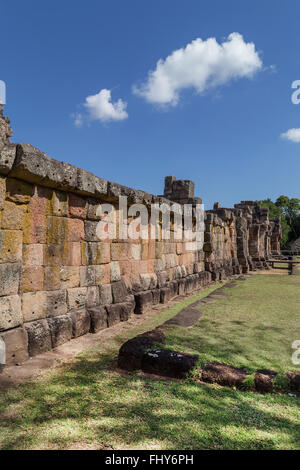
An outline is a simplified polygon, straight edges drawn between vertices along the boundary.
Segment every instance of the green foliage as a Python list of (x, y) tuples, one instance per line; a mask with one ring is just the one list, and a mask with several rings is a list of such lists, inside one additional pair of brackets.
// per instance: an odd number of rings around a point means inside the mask
[(285, 248), (290, 241), (294, 240), (300, 236), (300, 199), (294, 198), (289, 198), (288, 196), (281, 195), (274, 203), (270, 198), (264, 199), (266, 200), (257, 201), (261, 207), (269, 209), (269, 215), (270, 219), (275, 219), (279, 217), (281, 218), (282, 234), (281, 247)]

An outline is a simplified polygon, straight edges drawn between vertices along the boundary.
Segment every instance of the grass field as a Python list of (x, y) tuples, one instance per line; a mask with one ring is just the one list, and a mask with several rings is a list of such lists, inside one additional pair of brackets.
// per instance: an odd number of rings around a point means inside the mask
[[(143, 325), (78, 356), (68, 364), (47, 372), (28, 384), (0, 393), (0, 449), (7, 449), (185, 449), (300, 449), (300, 398), (291, 397), (286, 394), (262, 395), (248, 391), (237, 391), (212, 385), (198, 385), (191, 381), (160, 381), (146, 378), (137, 373), (132, 375), (121, 375), (115, 372), (114, 363), (119, 347), (126, 339), (156, 326), (174, 315), (184, 306), (207, 294), (205, 290), (196, 296), (146, 321)], [(300, 300), (299, 277), (283, 275), (255, 275), (231, 291), (232, 296), (205, 307), (204, 314), (196, 327), (185, 329), (173, 326), (168, 332), (168, 345), (189, 352), (197, 352), (203, 360), (214, 359), (245, 366), (251, 371), (261, 366), (283, 370), (292, 366), (289, 360), (291, 354), (290, 341), (297, 338), (296, 326), (299, 322), (298, 304)]]

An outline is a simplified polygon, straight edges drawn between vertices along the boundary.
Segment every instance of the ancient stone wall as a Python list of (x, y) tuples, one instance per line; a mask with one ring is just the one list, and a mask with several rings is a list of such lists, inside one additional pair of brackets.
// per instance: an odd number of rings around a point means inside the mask
[[(199, 230), (200, 238), (192, 244), (184, 235), (178, 238), (177, 227), (178, 219), (171, 217), (169, 237), (165, 237), (162, 228), (163, 214), (155, 222), (156, 238), (151, 237), (152, 226), (152, 206), (167, 207), (190, 205), (192, 213), (192, 228), (197, 224), (197, 209), (202, 203), (201, 199), (194, 196), (194, 182), (167, 176), (165, 182), (164, 196), (157, 196), (107, 181), (68, 163), (56, 161), (31, 145), (25, 144), (12, 144), (9, 139), (12, 134), (8, 119), (4, 117), (0, 108), (0, 336), (6, 344), (6, 365), (22, 363), (29, 357), (49, 350), (71, 339), (90, 332), (94, 333), (129, 318), (133, 314), (142, 314), (155, 304), (168, 302), (171, 298), (207, 286), (210, 282), (263, 266), (270, 250), (278, 249), (280, 238), (280, 221), (269, 222), (267, 211), (259, 208), (256, 203), (245, 201), (231, 209), (222, 209), (219, 204), (205, 214), (205, 225)], [(108, 216), (99, 211), (99, 205), (111, 204), (116, 223), (116, 230), (111, 240), (99, 236), (99, 222)], [(127, 238), (122, 231), (131, 222), (137, 222), (138, 238)], [(146, 212), (146, 222), (141, 224), (143, 208)], [(125, 213), (122, 205), (125, 199), (129, 205)]]

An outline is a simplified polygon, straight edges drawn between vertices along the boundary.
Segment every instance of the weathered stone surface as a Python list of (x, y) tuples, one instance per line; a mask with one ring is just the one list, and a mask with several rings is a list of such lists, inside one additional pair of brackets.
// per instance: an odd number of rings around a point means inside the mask
[(19, 264), (4, 263), (6, 264), (0, 264), (0, 296), (6, 296), (16, 294), (18, 293), (19, 286), (20, 268)]
[(22, 260), (22, 232), (15, 230), (0, 230), (0, 263), (12, 263), (17, 262)]
[(0, 146), (0, 174), (7, 175), (10, 171), (12, 167), (15, 160), (16, 154), (16, 148), (14, 145), (10, 145), (5, 147), (1, 149), (1, 143)]
[(69, 196), (69, 213), (71, 217), (80, 218), (85, 219), (87, 215), (87, 209), (88, 205), (87, 200), (83, 198), (71, 193)]
[(83, 242), (81, 246), (82, 254), (82, 265), (97, 265), (109, 263), (111, 258), (110, 253), (110, 244), (105, 242)]
[(1, 228), (5, 230), (20, 230), (24, 227), (27, 210), (27, 205), (19, 205), (9, 201), (5, 201), (2, 216), (1, 224)]
[(111, 271), (111, 282), (119, 281), (121, 278), (120, 267), (119, 262), (115, 261), (114, 261), (110, 263)]
[(226, 364), (212, 362), (207, 364), (206, 364), (202, 370), (202, 374), (201, 377), (204, 382), (215, 383), (225, 386), (229, 386), (242, 387), (244, 379), (248, 376), (245, 370), (231, 366)]
[(136, 294), (135, 295), (135, 300), (136, 304), (135, 311), (136, 314), (142, 314), (151, 309), (153, 304), (153, 295), (151, 291), (143, 291), (145, 292), (140, 292)]
[(300, 371), (292, 370), (291, 370), (286, 373), (286, 374), (290, 382), (290, 388), (292, 392), (300, 392)]
[(106, 308), (108, 315), (108, 326), (110, 327), (120, 322), (121, 320), (121, 316), (123, 313), (122, 307), (121, 304), (113, 304), (109, 306), (106, 306)]
[(92, 286), (87, 288), (87, 292), (86, 305), (88, 307), (93, 307), (99, 305), (100, 303), (99, 287), (97, 286)]
[(15, 179), (7, 178), (6, 185), (6, 199), (11, 202), (19, 204), (28, 204), (30, 201), (34, 193), (34, 186), (28, 183)]
[(52, 349), (51, 335), (49, 327), (47, 320), (39, 320), (28, 323), (27, 322), (24, 326), (27, 332), (28, 336), (28, 351), (30, 356), (32, 357), (50, 350)]
[(113, 300), (114, 303), (118, 303), (123, 302), (128, 294), (128, 291), (125, 282), (122, 280), (121, 280), (111, 284), (111, 285)]
[(69, 315), (63, 315), (55, 317), (47, 319), (48, 323), (50, 329), (52, 345), (53, 348), (57, 347), (62, 344), (72, 339), (72, 321)]
[(160, 289), (153, 289), (152, 292), (153, 301), (153, 305), (156, 305), (160, 303)]
[(172, 292), (170, 288), (168, 287), (163, 287), (165, 288), (161, 288), (160, 293), (160, 300), (162, 304), (168, 303), (171, 300), (172, 296)]
[(21, 310), (21, 301), (19, 295), (14, 295), (10, 296), (0, 297), (0, 331), (9, 329), (14, 328), (22, 324), (23, 320)]
[(83, 335), (89, 333), (90, 329), (91, 322), (89, 313), (86, 309), (82, 309), (80, 310), (74, 311), (69, 314), (71, 318), (72, 324), (72, 337), (75, 338)]
[(80, 269), (80, 285), (81, 287), (85, 287), (92, 286), (96, 284), (96, 273), (95, 266), (91, 265), (89, 266), (81, 266)]
[(106, 329), (108, 326), (108, 316), (106, 308), (101, 306), (96, 307), (87, 309), (90, 316), (91, 322), (91, 331), (92, 333), (96, 333), (101, 330)]
[(60, 273), (61, 287), (66, 289), (70, 288), (79, 287), (80, 285), (80, 267), (78, 266), (62, 266), (60, 269)]
[(143, 372), (164, 376), (176, 378), (184, 378), (194, 367), (199, 357), (197, 356), (165, 349), (153, 349), (144, 353), (141, 365)]
[(134, 312), (135, 308), (135, 299), (133, 295), (128, 295), (121, 304), (117, 304), (121, 306), (120, 320), (123, 321), (127, 321)]
[(44, 245), (42, 244), (31, 244), (29, 245), (23, 245), (23, 264), (28, 267), (39, 266), (43, 266), (44, 264)]
[(82, 307), (85, 306), (87, 293), (87, 289), (86, 287), (82, 287), (80, 288), (76, 288), (68, 289), (67, 292), (67, 300), (69, 310), (78, 309)]
[(67, 301), (67, 294), (65, 290), (53, 290), (55, 291), (46, 292), (46, 316), (49, 317), (56, 316), (60, 316), (66, 314), (68, 310)]
[(28, 353), (28, 338), (27, 333), (25, 329), (21, 327), (4, 332), (0, 334), (5, 343), (6, 349), (6, 365), (8, 366), (21, 364), (27, 360), (29, 356)]
[(274, 384), (274, 380), (278, 374), (274, 371), (265, 369), (267, 370), (259, 370), (255, 373), (254, 378), (256, 392), (257, 391), (261, 393), (271, 393), (273, 392)]
[(109, 305), (113, 303), (112, 292), (112, 288), (111, 284), (107, 284), (105, 285), (101, 285), (99, 289), (100, 291), (100, 304), (103, 305)]
[(145, 351), (153, 346), (153, 341), (151, 338), (143, 336), (139, 336), (130, 340), (123, 344), (119, 351), (118, 360), (118, 367), (122, 369), (131, 371), (141, 369), (142, 359)]

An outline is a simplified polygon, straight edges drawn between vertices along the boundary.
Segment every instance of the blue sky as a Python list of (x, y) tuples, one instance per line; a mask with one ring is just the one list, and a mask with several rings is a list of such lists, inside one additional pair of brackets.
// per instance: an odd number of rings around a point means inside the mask
[[(41, 1), (33, 0), (5, 2), (1, 0), (1, 56), (0, 79), (6, 81), (7, 91), (6, 113), (10, 117), (14, 131), (14, 141), (31, 143), (54, 158), (69, 162), (110, 180), (157, 194), (162, 194), (164, 175), (195, 180), (197, 193), (209, 209), (214, 201), (220, 201), (225, 208), (243, 199), (275, 198), (282, 194), (300, 198), (300, 144), (280, 137), (283, 132), (300, 127), (300, 107), (291, 103), (292, 82), (300, 78), (299, 50), (299, 26), (300, 4), (296, 1), (262, 0), (258, 1), (222, 0), (131, 0)], [(213, 87), (208, 73), (207, 85), (200, 89), (197, 73), (201, 74), (208, 59), (205, 50), (196, 63), (181, 61), (175, 72), (163, 66), (163, 72), (173, 84), (173, 73), (177, 72), (174, 96), (178, 95), (176, 104), (162, 97), (163, 104), (155, 102), (153, 96), (160, 86), (157, 82), (147, 96), (132, 92), (135, 84), (140, 91), (147, 88), (148, 73), (155, 70), (159, 59), (165, 60), (175, 51), (186, 46), (196, 39), (214, 38), (219, 45), (228, 41), (228, 36), (235, 32), (241, 33), (244, 43), (255, 43), (255, 53), (263, 64), (247, 77), (241, 64), (238, 79), (218, 81), (223, 67), (222, 57), (214, 64), (218, 85)], [(88, 96), (95, 96), (102, 90), (110, 90), (112, 103), (122, 100), (112, 121), (97, 118), (85, 104)], [(237, 62), (227, 57), (224, 65), (231, 71)], [(74, 124), (75, 114), (80, 115), (81, 127)], [(189, 81), (198, 83), (190, 86), (179, 85)]]

